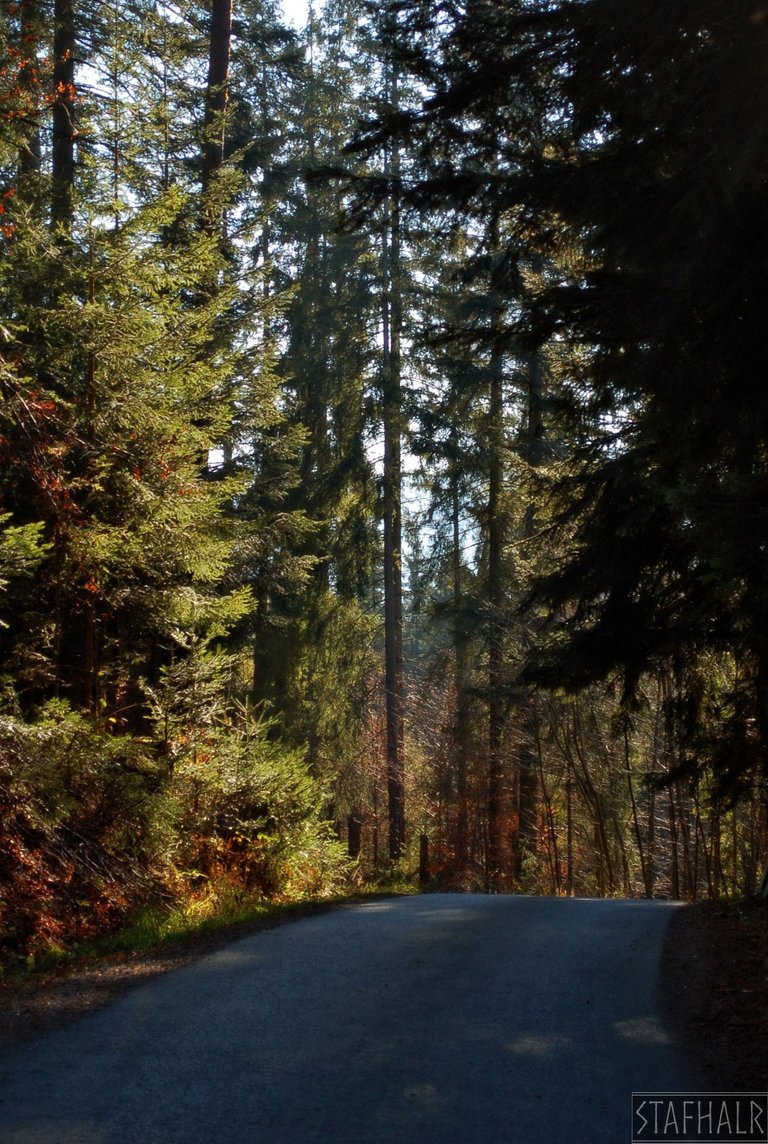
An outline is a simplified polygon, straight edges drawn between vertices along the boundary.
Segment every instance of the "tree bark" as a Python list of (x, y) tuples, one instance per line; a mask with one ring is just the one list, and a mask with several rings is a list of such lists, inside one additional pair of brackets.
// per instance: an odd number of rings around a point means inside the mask
[(211, 193), (213, 184), (223, 165), (224, 158), (225, 136), (232, 26), (232, 0), (212, 0), (211, 11), (208, 69), (206, 88), (202, 154), (202, 189), (205, 224), (210, 233), (214, 235), (220, 233), (222, 222), (222, 212)]
[(76, 45), (74, 0), (54, 0), (53, 79), (52, 124), (52, 222), (67, 229), (71, 227), (73, 216), (73, 196), (75, 169), (75, 148), (76, 128), (75, 51)]
[[(519, 799), (517, 822), (517, 837), (514, 844), (515, 876), (519, 881), (522, 876), (524, 855), (536, 853), (537, 843), (537, 804), (539, 797), (539, 778), (536, 745), (539, 740), (539, 710), (536, 695), (529, 694), (518, 711), (520, 744), (518, 749)], [(523, 458), (532, 469), (539, 466), (543, 459), (542, 375), (539, 359), (534, 354), (529, 357), (527, 368), (527, 387), (524, 429)], [(537, 527), (535, 498), (530, 494), (524, 511), (523, 538), (526, 543), (532, 541)], [(526, 652), (530, 643), (530, 633), (524, 632), (523, 639)]]
[[(382, 241), (383, 308), (382, 312), (384, 472), (383, 481), (386, 729), (387, 743), (387, 777), (389, 812), (389, 855), (391, 863), (401, 859), (405, 838), (403, 628), (402, 580), (401, 441), (402, 430), (401, 351), (402, 306), (400, 290), (401, 260), (400, 213), (396, 181), (399, 175), (399, 153), (396, 143), (388, 153), (386, 166), (393, 185), (388, 201)], [(398, 102), (398, 80), (394, 63), (388, 63), (388, 99), (395, 109)]]
[(453, 543), (452, 566), (454, 616), (454, 641), (456, 709), (455, 747), (457, 814), (455, 848), (455, 863), (458, 874), (465, 874), (468, 864), (468, 716), (466, 699), (467, 677), (467, 649), (461, 613), (462, 603), (462, 577), (459, 486), (457, 469), (458, 461), (458, 435), (454, 429), (451, 436), (452, 454), (451, 499)]
[[(385, 654), (386, 715), (390, 858), (394, 863), (401, 857), (405, 831), (404, 796), (404, 769), (403, 664), (401, 461), (399, 336), (391, 301), (396, 290), (390, 277), (384, 329), (385, 381), (384, 425), (384, 554)], [(393, 244), (389, 244), (389, 260), (394, 261)]]
[(37, 103), (38, 99), (37, 84), (39, 80), (39, 70), (36, 59), (40, 30), (39, 0), (19, 0), (19, 21), (21, 46), (24, 57), (24, 63), (19, 72), (19, 85), (28, 103), (25, 132), (20, 146), (19, 165), (22, 181), (27, 177), (35, 180), (35, 193), (37, 192), (36, 179), (40, 172), (41, 164), (41, 145)]
[(500, 345), (494, 345), (490, 366), (489, 436), (490, 461), (487, 511), (488, 527), (487, 605), (489, 613), (488, 690), (488, 832), (487, 877), (489, 888), (499, 888), (505, 873), (505, 824), (506, 820), (505, 773), (503, 753), (503, 738), (505, 714), (502, 690), (504, 658), (504, 632), (503, 617), (504, 595), (503, 560), (503, 532), (501, 503), (503, 479), (503, 360)]

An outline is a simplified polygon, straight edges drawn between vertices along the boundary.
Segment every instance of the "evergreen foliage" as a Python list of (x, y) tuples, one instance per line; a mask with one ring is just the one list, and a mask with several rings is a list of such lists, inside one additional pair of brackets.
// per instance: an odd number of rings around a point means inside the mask
[(752, 886), (766, 847), (765, 783), (768, 752), (768, 576), (764, 547), (768, 417), (763, 382), (766, 19), (750, 0), (459, 2), (394, 1), (375, 11), (356, 0), (331, 0), (299, 31), (288, 30), (274, 1), (21, 0), (0, 15), (0, 789), (2, 957), (21, 958), (119, 924), (136, 908), (228, 890), (245, 895), (324, 892), (356, 869), (374, 873), (388, 861), (415, 867), (419, 833), (429, 836), (432, 874), (447, 885), (550, 892), (712, 894)]

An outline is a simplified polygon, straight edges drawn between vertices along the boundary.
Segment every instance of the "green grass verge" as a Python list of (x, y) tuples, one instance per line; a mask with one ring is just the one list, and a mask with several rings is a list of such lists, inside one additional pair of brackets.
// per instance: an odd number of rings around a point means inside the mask
[(0, 976), (9, 983), (14, 979), (42, 975), (61, 968), (89, 964), (116, 954), (137, 955), (157, 953), (185, 947), (193, 948), (196, 942), (219, 936), (224, 940), (231, 935), (233, 939), (251, 930), (271, 928), (289, 920), (375, 897), (419, 894), (418, 886), (404, 880), (394, 879), (367, 884), (349, 891), (326, 896), (306, 896), (290, 900), (273, 901), (249, 898), (244, 895), (218, 895), (214, 892), (205, 898), (198, 898), (164, 907), (155, 906), (144, 909), (128, 924), (118, 930), (75, 945), (66, 950), (50, 949), (41, 951), (22, 965)]

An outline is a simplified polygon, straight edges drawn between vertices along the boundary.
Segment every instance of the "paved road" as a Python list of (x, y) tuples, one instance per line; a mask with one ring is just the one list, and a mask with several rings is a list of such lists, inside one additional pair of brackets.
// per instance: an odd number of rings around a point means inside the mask
[(110, 1007), (0, 1057), (0, 1140), (5, 1144), (366, 1144), (615, 1144), (631, 1140), (630, 1091), (676, 1091), (688, 1086), (656, 1013), (655, 982), (662, 939), (674, 906), (667, 903), (447, 895), (373, 901), (255, 934), (195, 963), (134, 989)]

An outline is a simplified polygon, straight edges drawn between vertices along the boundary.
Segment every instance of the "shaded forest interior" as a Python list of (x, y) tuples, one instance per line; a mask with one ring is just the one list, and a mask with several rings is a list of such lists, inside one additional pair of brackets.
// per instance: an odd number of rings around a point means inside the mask
[(203, 914), (262, 899), (324, 895), (363, 881), (422, 872), (435, 887), (556, 894), (719, 897), (757, 890), (768, 843), (768, 394), (763, 363), (768, 290), (768, 12), (755, 1), (465, 0), (461, 2), (329, 0), (294, 30), (273, 0), (17, 0), (0, 14), (0, 960), (13, 964), (123, 925), (143, 910), (178, 907)]

